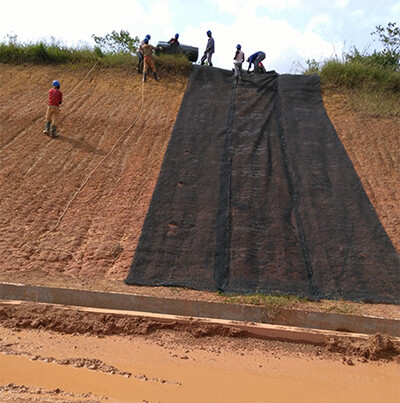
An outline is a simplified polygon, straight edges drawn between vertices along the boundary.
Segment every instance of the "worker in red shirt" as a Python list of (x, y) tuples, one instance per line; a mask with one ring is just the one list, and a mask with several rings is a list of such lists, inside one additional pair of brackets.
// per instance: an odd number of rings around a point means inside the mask
[(60, 112), (59, 106), (61, 105), (63, 98), (62, 93), (60, 90), (60, 82), (56, 80), (52, 82), (53, 87), (49, 91), (49, 99), (46, 116), (45, 127), (44, 133), (51, 136), (52, 138), (56, 138), (60, 136), (56, 132), (56, 128), (58, 124), (59, 120)]

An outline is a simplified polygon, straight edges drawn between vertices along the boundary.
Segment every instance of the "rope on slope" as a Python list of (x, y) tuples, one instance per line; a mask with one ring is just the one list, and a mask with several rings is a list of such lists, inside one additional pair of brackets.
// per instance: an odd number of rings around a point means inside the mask
[(118, 144), (132, 128), (137, 122), (139, 118), (143, 111), (144, 105), (144, 83), (142, 83), (141, 105), (138, 113), (136, 117), (130, 125), (118, 139), (110, 150), (106, 155), (99, 163), (89, 174), (78, 189), (75, 192), (71, 198), (68, 202), (62, 213), (58, 219), (56, 224), (48, 231), (38, 238), (41, 239), (46, 237), (58, 227), (66, 214), (69, 208), (78, 195), (86, 185), (90, 179), (97, 170), (112, 153)]

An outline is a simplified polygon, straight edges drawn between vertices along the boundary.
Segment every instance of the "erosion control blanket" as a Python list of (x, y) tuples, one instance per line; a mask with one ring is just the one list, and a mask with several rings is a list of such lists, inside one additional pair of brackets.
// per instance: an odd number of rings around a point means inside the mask
[(202, 290), (220, 290), (229, 293), (268, 293), (291, 294), (312, 298), (342, 298), (356, 301), (365, 300), (400, 303), (400, 263), (398, 255), (380, 222), (343, 147), (324, 109), (318, 76), (282, 75), (271, 73), (260, 75), (245, 75), (245, 81), (234, 87), (232, 73), (225, 70), (197, 66), (193, 70), (164, 159), (162, 167), (128, 277), (127, 284), (182, 286)]

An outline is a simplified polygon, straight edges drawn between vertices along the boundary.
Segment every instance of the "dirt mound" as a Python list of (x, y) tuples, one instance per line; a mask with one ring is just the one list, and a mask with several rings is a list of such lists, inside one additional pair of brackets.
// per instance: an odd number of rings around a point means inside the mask
[(64, 391), (59, 388), (52, 390), (48, 390), (44, 388), (22, 385), (17, 385), (13, 383), (0, 386), (0, 391), (3, 401), (17, 401), (21, 403), (38, 402), (65, 401), (63, 402), (72, 401), (80, 401), (91, 402), (107, 400), (107, 398), (94, 395), (91, 393), (77, 394)]
[[(206, 324), (194, 320), (188, 323), (175, 322), (163, 322), (162, 320), (131, 316), (120, 314), (109, 314), (88, 312), (72, 309), (65, 309), (52, 306), (29, 303), (18, 305), (7, 305), (0, 307), (0, 320), (2, 327), (18, 331), (29, 329), (45, 331), (52, 331), (63, 334), (96, 336), (101, 337), (114, 335), (127, 336), (148, 336), (159, 332), (172, 331), (182, 335), (188, 335), (194, 339), (227, 337), (228, 338), (248, 340), (246, 331), (237, 329), (228, 325)], [(385, 335), (377, 334), (364, 341), (335, 337), (327, 339), (325, 346), (315, 346), (315, 350), (310, 353), (318, 355), (331, 353), (342, 356), (345, 363), (353, 357), (365, 362), (371, 360), (398, 360), (400, 355), (400, 347), (393, 343), (392, 337)], [(107, 372), (114, 370), (104, 366), (99, 362), (73, 361), (58, 362), (60, 364), (82, 366)], [(8, 351), (6, 347), (0, 345), (0, 350), (4, 352)], [(251, 341), (245, 341), (250, 345)]]
[(199, 323), (195, 320), (189, 323), (165, 322), (148, 318), (136, 317), (114, 314), (103, 314), (70, 310), (66, 310), (50, 306), (27, 303), (21, 305), (0, 307), (0, 320), (3, 327), (14, 329), (34, 329), (59, 332), (69, 334), (87, 334), (100, 336), (113, 335), (147, 335), (159, 330), (171, 330), (184, 331), (188, 332), (197, 338), (208, 336), (224, 336), (235, 337), (244, 336), (245, 332), (227, 326), (219, 325), (207, 325)]
[(394, 344), (390, 336), (377, 333), (377, 334), (371, 336), (365, 341), (351, 341), (338, 338), (329, 338), (326, 343), (326, 346), (329, 351), (340, 353), (346, 356), (354, 356), (362, 358), (365, 360), (391, 360), (395, 359), (400, 361), (400, 348)]

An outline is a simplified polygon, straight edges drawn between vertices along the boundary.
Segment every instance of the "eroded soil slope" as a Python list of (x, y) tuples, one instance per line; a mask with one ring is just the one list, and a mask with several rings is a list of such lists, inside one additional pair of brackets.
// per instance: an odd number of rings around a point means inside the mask
[[(61, 67), (44, 67), (30, 66), (12, 67), (0, 65), (0, 162), (0, 252), (1, 270), (31, 273), (36, 271), (56, 273), (61, 272), (74, 276), (124, 278), (130, 264), (165, 151), (186, 85), (186, 79), (165, 78), (160, 83), (150, 80), (144, 87), (138, 74), (95, 69), (82, 81), (89, 69), (72, 70)], [(49, 86), (55, 77), (61, 82), (65, 100), (61, 110), (60, 139), (51, 139), (42, 133)], [(13, 277), (9, 272), (7, 276), (11, 281)]]
[(349, 102), (345, 94), (326, 94), (324, 98), (325, 107), (332, 122), (361, 180), (363, 186), (395, 248), (400, 254), (400, 117), (382, 117), (370, 116), (357, 113), (348, 106)]
[[(13, 66), (0, 65), (0, 280), (27, 283), (139, 292), (138, 287), (125, 287), (121, 281), (127, 275), (161, 165), (163, 156), (181, 103), (187, 80), (182, 78), (165, 77), (158, 83), (151, 80), (143, 87), (140, 76), (131, 72), (113, 71), (96, 68), (87, 76), (89, 69), (69, 69), (65, 67)], [(400, 252), (400, 153), (399, 118), (387, 119), (361, 116), (347, 108), (344, 95), (324, 95), (324, 102), (329, 115), (393, 244)], [(42, 134), (49, 84), (56, 78), (61, 81), (65, 100), (61, 113), (61, 138), (54, 140)], [(162, 295), (163, 290), (158, 289), (157, 294)]]

